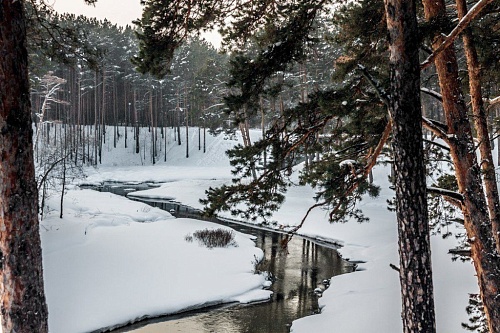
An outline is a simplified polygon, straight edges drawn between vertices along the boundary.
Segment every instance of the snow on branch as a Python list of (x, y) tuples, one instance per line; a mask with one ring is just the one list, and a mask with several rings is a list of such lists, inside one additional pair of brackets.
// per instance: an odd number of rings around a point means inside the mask
[(440, 148), (447, 151), (450, 151), (450, 148), (447, 146), (441, 144), (434, 141), (428, 140), (429, 139), (424, 139), (424, 142), (428, 143), (432, 145)]
[(430, 119), (426, 117), (422, 117), (422, 120), (423, 126), (432, 132), (439, 138), (446, 142), (448, 145), (449, 143), (449, 139), (447, 135), (447, 131), (448, 129), (447, 125), (442, 123), (435, 120)]
[(439, 93), (433, 90), (423, 87), (419, 90), (424, 93), (435, 98), (441, 102), (442, 102), (442, 95)]
[(449, 202), (460, 208), (464, 202), (464, 198), (463, 195), (457, 192), (448, 190), (442, 188), (434, 187), (428, 187), (427, 189), (428, 193), (440, 195), (442, 196)]
[[(389, 120), (387, 124), (377, 145), (374, 150), (370, 152), (366, 158), (367, 164), (361, 169), (362, 171), (361, 175), (357, 179), (358, 181), (352, 184), (352, 185), (346, 192), (346, 196), (352, 194), (359, 186), (362, 180), (367, 178), (369, 174), (375, 165), (378, 157), (381, 153), (384, 146), (387, 142), (389, 138), (392, 131), (392, 121)], [(286, 246), (286, 245), (295, 233), (302, 227), (310, 213), (314, 208), (325, 206), (329, 203), (325, 201), (323, 202), (317, 203), (310, 207), (305, 215), (299, 224), (290, 231), (287, 237), (282, 245)], [(331, 220), (333, 214), (340, 208), (340, 202), (336, 207), (331, 210), (330, 215)], [(340, 163), (342, 164), (347, 165), (352, 165), (351, 161), (346, 160)]]
[(488, 100), (488, 108), (490, 108), (500, 103), (500, 96), (498, 96), (494, 98)]
[(390, 98), (388, 93), (386, 93), (384, 89), (381, 86), (371, 75), (368, 71), (364, 65), (358, 64), (358, 68), (362, 74), (368, 81), (370, 84), (375, 90), (378, 96), (386, 106), (389, 106), (389, 102)]

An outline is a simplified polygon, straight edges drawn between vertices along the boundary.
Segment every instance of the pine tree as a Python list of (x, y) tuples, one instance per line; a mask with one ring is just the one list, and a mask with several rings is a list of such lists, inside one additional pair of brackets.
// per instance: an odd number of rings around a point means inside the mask
[[(388, 77), (387, 44), (391, 45), (391, 61), (394, 61), (396, 46), (393, 39), (385, 40), (384, 13), (394, 21), (389, 26), (409, 28), (416, 37), (415, 3), (411, 1), (387, 1), (385, 10), (377, 1), (362, 1), (358, 4), (347, 5), (348, 9), (339, 16), (339, 42), (346, 52), (336, 60), (338, 81), (329, 89), (311, 94), (306, 102), (298, 103), (283, 111), (279, 119), (268, 131), (264, 139), (248, 147), (239, 147), (229, 152), (236, 176), (233, 184), (209, 190), (206, 203), (210, 213), (223, 209), (248, 216), (267, 217), (283, 200), (283, 193), (288, 185), (287, 174), (303, 155), (305, 148), (322, 153), (322, 160), (314, 163), (302, 174), (302, 181), (317, 187), (317, 206), (328, 206), (332, 220), (353, 216), (361, 220), (365, 219), (353, 204), (366, 192), (376, 194), (376, 189), (366, 181), (369, 171), (383, 150), (391, 132), (391, 123), (387, 118), (386, 104), (395, 116), (402, 104), (397, 105), (402, 95), (414, 100), (418, 79), (411, 75), (409, 88), (402, 85), (395, 76)], [(159, 40), (157, 32), (161, 31), (163, 47), (174, 48), (179, 46), (191, 32), (211, 26), (212, 22), (220, 22), (220, 14), (232, 9), (233, 25), (222, 29), (227, 45), (234, 50), (243, 51), (252, 33), (258, 31), (269, 32), (265, 36), (266, 46), (253, 53), (241, 52), (232, 62), (232, 92), (225, 101), (232, 112), (257, 109), (261, 97), (272, 84), (273, 75), (290, 71), (293, 62), (302, 62), (305, 58), (305, 46), (313, 41), (312, 37), (314, 18), (323, 10), (328, 11), (328, 1), (307, 1), (301, 2), (265, 1), (246, 8), (243, 2), (204, 1), (187, 3), (185, 12), (172, 10), (180, 3), (174, 0), (162, 5), (156, 1), (144, 1), (172, 19), (166, 28), (156, 15), (142, 41)], [(472, 249), (490, 329), (499, 328), (495, 292), (498, 288), (498, 260), (484, 200), (479, 170), (474, 152), (465, 148), (473, 146), (471, 129), (459, 82), (457, 62), (450, 46), (435, 55), (441, 95), (426, 90), (427, 94), (435, 96), (443, 102), (446, 124), (427, 118), (423, 118), (423, 125), (450, 145), (460, 193), (439, 191), (450, 201), (458, 204), (466, 216), (466, 228), (472, 241)], [(434, 50), (438, 49), (443, 37), (441, 30), (454, 26), (446, 19), (444, 2), (423, 0), (424, 11), (429, 23), (422, 27), (423, 37), (431, 35)], [(412, 135), (420, 135), (415, 126), (420, 124), (414, 106), (407, 106), (413, 118), (411, 127), (404, 117), (393, 125), (394, 129), (392, 140), (396, 151), (409, 149), (421, 155), (421, 140), (417, 139), (414, 147), (405, 146), (404, 138), (398, 136), (402, 127), (408, 125)], [(425, 227), (416, 238), (422, 240), (422, 256), (425, 260), (424, 278), (419, 280), (425, 293), (426, 310), (432, 308), (428, 231)], [(416, 229), (426, 224), (424, 195), (421, 173), (419, 173), (417, 189), (420, 201), (411, 208), (418, 210)], [(251, 182), (252, 166), (263, 152), (270, 152), (273, 163)], [(401, 70), (415, 70), (416, 53), (418, 41), (404, 34), (394, 34), (390, 31), (392, 38), (409, 37), (402, 42), (412, 44), (411, 56), (400, 58), (412, 65)], [(416, 318), (405, 317), (405, 329), (433, 331), (433, 314), (425, 310), (429, 315), (427, 325), (415, 323)], [(406, 209), (403, 193), (408, 189), (403, 179), (397, 176), (397, 194), (398, 220), (402, 220), (401, 210)], [(154, 61), (154, 55), (149, 52), (145, 68), (152, 71), (158, 70), (158, 66), (168, 65), (168, 52)], [(408, 166), (401, 156), (396, 156), (396, 174)], [(237, 202), (245, 201), (249, 208), (245, 210), (235, 209)], [(401, 250), (402, 264), (409, 248), (402, 246)], [(329, 129), (327, 136), (318, 136), (325, 128)], [(206, 6), (210, 6), (212, 17), (207, 17)], [(419, 306), (410, 305), (411, 310), (416, 313)], [(482, 6), (492, 0), (481, 0)], [(278, 96), (284, 90), (278, 86)], [(352, 29), (342, 36), (346, 28)]]
[(429, 227), (428, 220), (426, 186), (421, 119), (422, 115), (420, 103), (420, 68), (418, 51), (419, 45), (415, 0), (385, 0), (386, 19), (389, 36), (391, 88), (389, 102), (389, 111), (391, 115), (391, 121), (394, 125), (392, 143), (394, 156), (396, 199), (396, 211), (398, 224), (400, 265), (399, 270), (402, 299), (403, 332), (426, 332), (431, 333), (436, 331), (434, 307)]
[(0, 278), (0, 294), (2, 309), (1, 323), (3, 332), (48, 332), (48, 313), (44, 294), (42, 264), (42, 255), (38, 221), (38, 195), (34, 175), (34, 168), (28, 72), (28, 57), (26, 47), (26, 37), (24, 7), (24, 1), (1, 1), (0, 6), (0, 42), (2, 46), (0, 53), (0, 101), (0, 150), (2, 158), (0, 162), (0, 222), (2, 226), (0, 237)]
[[(267, 133), (264, 139), (252, 145), (237, 148), (229, 152), (237, 176), (233, 184), (208, 191), (208, 198), (204, 203), (209, 205), (209, 213), (223, 209), (252, 218), (258, 216), (266, 218), (282, 201), (284, 197), (282, 193), (288, 185), (286, 175), (303, 153), (304, 141), (323, 154), (322, 160), (317, 162), (303, 175), (302, 180), (318, 188), (317, 205), (330, 206), (332, 220), (353, 216), (361, 220), (365, 219), (352, 204), (368, 191), (375, 195), (377, 190), (366, 181), (368, 166), (377, 157), (368, 155), (370, 160), (362, 158), (368, 147), (377, 146), (377, 142), (387, 139), (386, 129), (390, 125), (380, 107), (373, 110), (377, 116), (368, 116), (372, 103), (358, 102), (349, 84), (343, 84), (333, 90), (311, 94), (307, 102), (303, 101), (295, 107), (282, 112), (280, 120)], [(232, 112), (241, 115), (241, 110), (256, 109), (260, 96), (264, 93), (274, 73), (288, 70), (291, 63), (305, 59), (304, 46), (313, 41), (310, 37), (315, 16), (323, 4), (308, 2), (296, 8), (288, 8), (289, 18), (276, 28), (266, 27), (267, 47), (258, 50), (256, 56), (240, 54), (231, 61), (232, 78), (229, 84), (234, 92), (226, 98), (226, 103)], [(411, 140), (396, 137), (395, 146), (397, 151), (408, 157), (420, 152), (420, 178), (400, 178), (398, 197), (398, 219), (402, 225), (407, 213), (417, 217), (412, 227), (407, 226), (407, 230), (422, 230), (421, 225), (427, 226), (427, 212), (420, 126), (414, 124), (414, 119), (420, 117), (419, 103), (413, 106), (412, 119), (403, 116), (409, 104), (384, 96), (388, 105), (394, 105), (394, 115), (399, 122), (395, 125), (412, 133)], [(410, 281), (406, 280), (407, 272), (401, 268), (402, 285), (408, 312), (404, 317), (408, 332), (417, 332), (427, 321), (426, 332), (434, 331), (434, 325), (428, 227), (419, 235), (413, 233), (408, 241), (422, 240), (422, 253), (417, 253), (425, 259), (423, 267), (409, 267), (405, 260), (411, 256), (412, 248), (401, 244), (401, 261), (413, 274), (424, 267), (422, 278)], [(408, 77), (414, 84), (405, 90), (402, 82), (398, 81), (393, 92), (397, 96), (407, 97), (419, 90), (418, 54), (414, 51), (409, 57), (413, 65)], [(254, 173), (255, 158), (264, 151), (271, 151), (272, 161), (258, 178)], [(331, 132), (331, 138), (318, 142), (319, 132), (334, 121), (347, 123), (337, 133)], [(414, 17), (409, 29), (404, 32), (404, 36), (414, 36), (416, 29), (415, 6), (407, 8), (411, 12), (397, 15)], [(405, 203), (410, 197), (409, 188), (418, 190), (419, 205)], [(342, 149), (335, 139), (350, 131), (363, 134), (352, 136), (353, 140), (342, 140)], [(413, 168), (413, 160), (408, 163), (400, 160), (397, 171), (402, 175), (407, 167)], [(424, 309), (431, 314), (422, 321), (417, 320), (417, 313)], [(413, 50), (418, 41), (415, 37), (403, 41)], [(249, 207), (243, 210), (236, 208), (237, 202), (245, 201)], [(426, 291), (419, 302), (413, 289)], [(236, 15), (237, 19), (242, 19), (244, 29), (251, 25), (243, 16)], [(241, 27), (228, 34), (242, 34)], [(350, 154), (353, 162), (342, 162)], [(400, 68), (408, 68), (407, 63), (399, 62)], [(243, 181), (251, 176), (251, 182)], [(414, 215), (411, 208), (420, 213)], [(242, 119), (247, 119), (246, 110)], [(419, 97), (418, 92), (411, 101)], [(391, 104), (394, 100), (401, 104)], [(150, 70), (157, 71), (153, 65)], [(416, 188), (414, 179), (418, 179)], [(405, 180), (411, 182), (407, 186)]]

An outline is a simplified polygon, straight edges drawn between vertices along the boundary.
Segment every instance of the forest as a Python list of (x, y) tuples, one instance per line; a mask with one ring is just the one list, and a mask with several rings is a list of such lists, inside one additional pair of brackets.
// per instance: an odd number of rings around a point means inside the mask
[[(478, 278), (479, 294), (470, 297), (480, 314), (467, 328), (481, 332), (500, 332), (500, 254), (500, 202), (496, 173), (500, 158), (498, 122), (500, 114), (499, 72), (500, 68), (500, 8), (497, 1), (407, 1), (264, 1), (253, 3), (238, 0), (172, 1), (143, 0), (143, 15), (132, 26), (120, 27), (108, 21), (57, 13), (46, 3), (23, 1), (19, 4), (2, 4), (0, 34), (5, 42), (11, 34), (11, 14), (25, 21), (26, 48), (18, 50), (25, 61), (30, 101), (22, 101), (20, 106), (1, 105), (0, 125), (13, 121), (12, 110), (28, 109), (17, 134), (5, 125), (2, 147), (2, 177), (16, 183), (19, 172), (7, 173), (18, 153), (14, 153), (20, 139), (32, 140), (32, 162), (34, 183), (18, 190), (24, 193), (38, 193), (40, 200), (30, 206), (33, 229), (12, 239), (23, 242), (24, 235), (36, 234), (38, 211), (43, 219), (46, 198), (52, 192), (61, 192), (61, 219), (64, 193), (71, 178), (77, 179), (85, 167), (100, 165), (109, 145), (116, 149), (120, 143), (140, 156), (144, 165), (168, 162), (167, 131), (174, 131), (175, 143), (185, 145), (185, 158), (190, 159), (190, 131), (198, 131), (198, 150), (205, 154), (207, 135), (239, 133), (244, 141), (227, 151), (233, 169), (231, 182), (208, 188), (202, 202), (206, 216), (226, 212), (245, 219), (268, 222), (284, 202), (289, 188), (295, 185), (294, 168), (303, 164), (297, 183), (314, 188), (314, 201), (290, 235), (298, 231), (314, 208), (327, 210), (329, 222), (368, 221), (358, 204), (364, 197), (377, 197), (382, 189), (373, 180), (373, 167), (383, 164), (391, 167), (390, 181), (396, 194), (387, 204), (397, 214), (400, 264), (391, 266), (400, 274), (403, 332), (436, 332), (430, 253), (430, 234), (437, 233), (448, 238), (447, 227), (456, 223), (464, 228), (454, 253), (463, 260), (472, 261)], [(15, 66), (6, 61), (0, 71), (4, 98), (25, 94), (7, 91)], [(218, 27), (225, 40), (220, 51), (199, 36), (200, 32)], [(0, 188), (2, 206), (23, 208), (22, 204), (10, 204), (15, 192), (10, 185)], [(2, 320), (5, 331), (18, 324), (14, 311), (8, 324)], [(259, 129), (261, 138), (251, 139), (250, 129)], [(1, 253), (10, 254), (12, 244), (6, 243)], [(13, 58), (5, 52), (4, 59)]]

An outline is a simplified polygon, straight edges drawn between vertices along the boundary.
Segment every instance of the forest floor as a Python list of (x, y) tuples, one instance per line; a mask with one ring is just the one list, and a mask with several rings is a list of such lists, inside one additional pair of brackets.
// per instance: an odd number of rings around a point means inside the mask
[[(264, 276), (253, 274), (253, 262), (262, 254), (247, 235), (237, 234), (238, 246), (213, 251), (185, 241), (185, 236), (199, 229), (214, 228), (212, 224), (193, 220), (188, 223), (173, 218), (167, 213), (115, 195), (80, 189), (74, 185), (66, 194), (63, 219), (59, 219), (59, 197), (53, 196), (49, 201), (50, 211), (43, 220), (41, 231), (44, 254), (44, 275), (48, 299), (50, 332), (82, 332), (119, 324), (145, 316), (176, 312), (188, 308), (225, 301), (251, 301), (269, 298), (269, 292), (262, 289)], [(328, 213), (320, 209), (313, 210), (298, 234), (341, 244), (340, 253), (346, 259), (359, 262), (357, 272), (335, 277), (319, 301), (323, 308), (321, 314), (293, 321), (292, 332), (401, 332), (399, 276), (389, 265), (398, 265), (396, 214), (387, 209), (387, 201), (394, 196), (388, 180), (389, 169), (381, 165), (374, 168), (374, 181), (382, 188), (378, 198), (363, 198), (359, 206), (370, 222), (328, 223)], [(207, 135), (206, 154), (198, 149), (198, 130), (191, 130), (189, 158), (185, 157), (187, 146), (174, 143), (172, 133), (167, 133), (167, 161), (163, 162), (163, 152), (157, 165), (151, 165), (148, 147), (137, 155), (120, 140), (118, 148), (104, 147), (102, 164), (97, 168), (86, 168), (87, 179), (77, 180), (73, 184), (98, 184), (104, 181), (143, 182), (161, 183), (160, 187), (133, 194), (147, 198), (167, 198), (197, 208), (202, 208), (199, 202), (208, 188), (231, 182), (229, 160), (223, 152), (239, 142), (239, 138)], [(478, 293), (472, 262), (453, 261), (448, 250), (457, 246), (455, 236), (443, 239), (441, 235), (432, 235), (432, 255), (438, 332), (463, 332), (462, 323), (469, 321), (466, 311), (470, 293)], [(285, 204), (273, 216), (272, 228), (286, 230), (298, 225), (313, 202), (314, 190), (309, 187), (292, 186), (287, 194)], [(458, 227), (449, 227), (452, 233), (464, 232)]]

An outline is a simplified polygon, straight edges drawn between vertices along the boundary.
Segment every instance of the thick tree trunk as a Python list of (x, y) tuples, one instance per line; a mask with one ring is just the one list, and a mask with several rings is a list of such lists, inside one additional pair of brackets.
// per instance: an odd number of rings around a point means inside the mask
[(34, 175), (33, 147), (30, 108), (30, 96), (27, 64), (26, 37), (23, 1), (0, 1), (0, 8), (0, 89), (0, 240), (0, 290), (1, 322), (3, 332), (39, 332), (43, 333), (48, 331), (47, 320), (48, 315), (43, 288), (42, 255), (39, 232), (38, 217), (38, 195)]
[[(467, 108), (462, 94), (458, 72), (458, 66), (453, 46), (450, 46), (436, 56), (435, 64), (439, 80), (448, 132), (449, 143), (459, 190), (464, 198), (462, 210), (465, 218), (465, 226), (471, 246), (471, 254), (477, 274), (480, 291), (491, 333), (500, 332), (500, 297), (497, 297), (500, 290), (500, 262), (494, 239), (481, 179), (481, 171), (477, 162), (471, 128), (467, 113)], [(425, 14), (427, 21), (446, 16), (446, 8), (443, 0), (423, 0)], [(438, 30), (432, 48), (436, 49), (442, 44), (443, 36)]]
[(420, 102), (420, 73), (418, 51), (418, 32), (414, 0), (385, 0), (386, 19), (390, 38), (391, 93), (389, 108), (393, 123), (393, 148), (395, 159), (396, 210), (398, 223), (400, 266), (399, 270), (401, 287), (403, 329), (404, 333), (431, 333), (436, 331), (435, 322), (432, 275), (429, 228), (428, 219), (425, 167), (424, 163), (422, 129), (420, 121), (422, 117)]
[[(479, 143), (479, 148), (481, 159), (480, 165), (483, 173), (483, 179), (490, 218), (498, 252), (500, 253), (500, 237), (499, 233), (500, 229), (500, 205), (498, 189), (496, 179), (495, 167), (492, 154), (492, 147), (490, 139), (486, 114), (482, 97), (481, 86), (481, 78), (480, 67), (471, 29), (467, 27), (462, 34), (467, 63), (469, 78), (469, 86), (474, 123)], [(456, 0), (457, 10), (458, 16), (460, 20), (467, 14), (467, 5), (465, 0)]]

